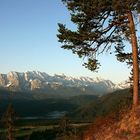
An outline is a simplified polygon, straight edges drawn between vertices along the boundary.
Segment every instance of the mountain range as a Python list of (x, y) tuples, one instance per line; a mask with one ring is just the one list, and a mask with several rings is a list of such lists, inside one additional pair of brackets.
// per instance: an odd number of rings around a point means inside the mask
[(35, 71), (19, 72), (12, 71), (7, 74), (0, 74), (0, 88), (12, 91), (20, 91), (24, 92), (31, 91), (41, 91), (48, 92), (55, 91), (59, 92), (60, 88), (62, 93), (62, 89), (76, 89), (84, 93), (89, 92), (87, 93), (92, 94), (93, 92), (98, 94), (109, 93), (119, 89), (123, 89), (128, 87), (129, 86), (127, 82), (124, 82), (120, 84), (115, 84), (111, 81), (109, 80), (105, 80), (100, 78), (80, 77), (76, 78), (64, 75), (65, 74), (60, 75), (56, 74), (52, 76), (44, 72)]

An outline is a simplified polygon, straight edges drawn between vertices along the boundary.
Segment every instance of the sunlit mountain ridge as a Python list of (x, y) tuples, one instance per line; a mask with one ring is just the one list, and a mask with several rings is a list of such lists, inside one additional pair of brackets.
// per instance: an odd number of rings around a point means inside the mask
[(88, 89), (89, 89), (94, 92), (95, 91), (98, 93), (107, 93), (120, 89), (128, 88), (129, 86), (129, 85), (126, 81), (122, 83), (118, 84), (115, 84), (111, 81), (96, 77), (97, 78), (85, 77), (77, 77), (77, 78), (64, 75), (65, 74), (59, 75), (61, 74), (50, 75), (44, 72), (35, 71), (19, 72), (12, 71), (7, 74), (0, 74), (0, 88), (9, 90), (14, 91), (25, 91), (44, 90), (50, 89), (54, 90), (58, 90), (61, 88), (78, 88), (83, 92), (84, 92)]

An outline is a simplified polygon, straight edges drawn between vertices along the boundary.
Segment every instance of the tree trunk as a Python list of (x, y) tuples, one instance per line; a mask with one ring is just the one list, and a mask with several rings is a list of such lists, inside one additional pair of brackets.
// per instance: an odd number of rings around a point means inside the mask
[(133, 68), (133, 108), (137, 107), (138, 105), (139, 100), (138, 102), (139, 91), (139, 71), (138, 56), (138, 47), (137, 42), (136, 31), (134, 22), (133, 18), (132, 13), (130, 10), (128, 13), (128, 18), (130, 29), (131, 38), (132, 48), (132, 52)]

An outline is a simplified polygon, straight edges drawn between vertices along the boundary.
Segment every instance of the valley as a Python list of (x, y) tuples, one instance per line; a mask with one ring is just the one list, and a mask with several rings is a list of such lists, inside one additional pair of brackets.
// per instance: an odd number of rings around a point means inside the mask
[[(25, 139), (26, 136), (31, 138), (34, 134), (40, 136), (40, 133), (46, 134), (47, 130), (48, 135), (53, 137), (52, 139), (50, 138), (47, 140), (53, 140), (59, 132), (58, 130), (60, 122), (69, 119), (73, 135), (73, 129), (77, 131), (78, 135), (83, 135), (81, 130), (86, 129), (87, 126), (97, 118), (113, 113), (118, 113), (121, 109), (130, 107), (130, 103), (132, 99), (128, 86), (125, 82), (122, 86), (116, 85), (111, 81), (97, 78), (93, 79), (88, 77), (82, 77), (78, 78), (68, 77), (64, 75), (57, 75), (51, 76), (45, 73), (37, 72), (30, 72), (24, 73), (14, 72), (10, 72), (8, 75), (1, 74), (0, 81), (0, 115), (2, 119), (9, 105), (12, 105), (15, 113), (15, 118), (14, 122), (15, 130), (14, 134), (17, 140)], [(2, 135), (5, 135), (4, 123), (1, 119), (0, 125), (1, 127), (0, 131)], [(67, 113), (67, 119), (63, 118)], [(37, 82), (31, 82), (35, 80)], [(40, 138), (35, 138), (38, 140)]]
[[(30, 98), (20, 98), (28, 93), (21, 93), (11, 92), (10, 97), (2, 96), (8, 91), (2, 90), (0, 91), (1, 99), (2, 99), (0, 103), (0, 112), (1, 118), (9, 105), (9, 102), (13, 107), (16, 113), (16, 119), (14, 124), (16, 128), (15, 135), (17, 139), (17, 140), (21, 140), (24, 139), (30, 135), (33, 137), (32, 135), (36, 134), (40, 135), (40, 133), (43, 133), (51, 136), (53, 133), (53, 138), (47, 140), (53, 140), (53, 139), (58, 132), (59, 123), (63, 120), (63, 116), (67, 113), (71, 125), (75, 127), (72, 128), (77, 130), (79, 135), (82, 132), (81, 129), (83, 130), (87, 128), (89, 124), (94, 121), (97, 117), (105, 116), (113, 112), (113, 113), (117, 113), (122, 109), (125, 107), (127, 108), (131, 105), (129, 104), (132, 99), (132, 97), (130, 93), (129, 94), (129, 89), (125, 89), (123, 90), (119, 90), (112, 93), (106, 94), (102, 96), (88, 95), (82, 95), (66, 97), (57, 97), (51, 98), (47, 96), (44, 93), (44, 99), (39, 97), (41, 95), (40, 94), (32, 93)], [(3, 123), (1, 122), (1, 132), (4, 136), (5, 131), (3, 131)], [(18, 95), (21, 94), (23, 96), (18, 96), (16, 99), (14, 95)], [(36, 98), (32, 98), (34, 94)], [(39, 137), (35, 139), (39, 140)]]

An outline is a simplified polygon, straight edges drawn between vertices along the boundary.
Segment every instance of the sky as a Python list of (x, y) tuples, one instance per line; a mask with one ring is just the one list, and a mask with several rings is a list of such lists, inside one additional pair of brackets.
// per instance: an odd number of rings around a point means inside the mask
[(57, 74), (65, 74), (69, 76), (79, 77), (80, 76), (87, 76), (92, 78), (96, 77), (100, 77), (102, 78), (111, 80), (116, 83), (123, 81), (128, 79), (130, 71), (125, 63), (121, 63), (117, 61), (115, 56), (113, 54), (109, 54), (105, 53), (105, 54), (99, 57), (100, 63), (101, 61), (101, 66), (97, 73), (88, 70), (82, 66), (84, 60), (77, 57), (79, 56), (74, 55), (71, 51), (65, 50), (60, 47), (62, 44), (59, 43), (56, 35), (58, 34), (58, 23), (63, 23), (69, 28), (75, 28), (75, 26), (70, 20), (70, 14), (64, 4), (59, 0), (0, 0), (0, 73), (7, 73), (11, 71), (25, 72), (26, 71), (38, 71), (45, 72), (52, 75), (56, 73)]

